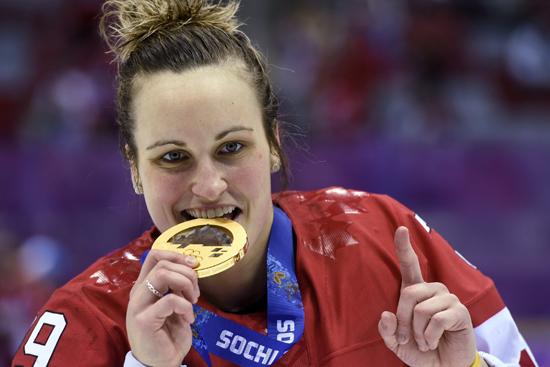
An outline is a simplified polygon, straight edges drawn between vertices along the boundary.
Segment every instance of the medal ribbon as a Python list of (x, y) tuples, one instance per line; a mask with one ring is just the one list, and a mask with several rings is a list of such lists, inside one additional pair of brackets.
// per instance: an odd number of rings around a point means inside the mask
[(209, 354), (210, 353), (243, 367), (264, 366), (269, 366), (273, 364), (297, 342), (301, 339), (304, 327), (304, 311), (295, 271), (294, 251), (292, 227), (292, 223), (288, 217), (281, 209), (274, 207), (274, 217), (268, 246), (267, 269), (267, 297), (268, 305), (267, 316), (268, 336), (264, 335), (209, 311), (197, 305), (193, 305), (195, 316), (195, 323), (191, 325), (193, 336), (192, 346), (196, 349), (210, 367), (212, 367)]

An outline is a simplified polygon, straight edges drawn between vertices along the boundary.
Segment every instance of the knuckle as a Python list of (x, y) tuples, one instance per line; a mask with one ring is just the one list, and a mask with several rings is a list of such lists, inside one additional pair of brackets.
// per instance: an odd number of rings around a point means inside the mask
[(408, 323), (408, 313), (401, 307), (400, 306), (396, 312), (396, 315), (398, 326), (401, 324), (405, 324)]
[(151, 249), (149, 255), (156, 257), (157, 256), (160, 254), (162, 254), (161, 250), (157, 249)]
[(195, 280), (196, 276), (196, 275), (195, 271), (188, 267), (184, 266), (182, 267), (181, 268), (181, 275), (185, 277), (187, 279), (192, 282)]
[[(455, 294), (449, 293), (447, 297), (448, 297), (450, 302), (453, 304), (457, 304), (462, 306), (462, 304), (459, 298)], [(465, 306), (464, 307), (465, 309)]]
[(177, 299), (180, 298), (179, 296), (174, 293), (170, 293), (165, 296), (164, 296), (162, 300), (163, 300), (171, 305), (172, 305), (177, 302)]
[(470, 324), (471, 322), (471, 316), (467, 307), (461, 304), (459, 310), (460, 310), (459, 313), (462, 318), (465, 319), (469, 320)]
[(190, 293), (192, 291), (193, 287), (190, 279), (184, 277), (179, 284), (179, 290), (186, 293)]
[(152, 258), (150, 259), (154, 259), (157, 263), (158, 262), (162, 259), (163, 251), (156, 249), (151, 249), (148, 255), (147, 254), (147, 259)]
[(421, 317), (429, 316), (430, 312), (428, 308), (422, 304), (415, 305), (414, 312), (416, 316), (423, 316)]
[(438, 313), (438, 314), (433, 315), (431, 319), (431, 323), (432, 323), (439, 328), (443, 327), (445, 324), (445, 317)]
[(447, 287), (442, 283), (438, 282), (434, 282), (436, 283), (431, 283), (439, 292), (443, 292), (448, 293), (449, 291)]
[(184, 309), (186, 314), (189, 314), (194, 316), (194, 312), (192, 304), (188, 302), (187, 301), (184, 305)]
[(164, 268), (159, 268), (155, 273), (155, 278), (160, 281), (164, 282), (168, 279), (170, 272), (170, 271)]
[(397, 328), (401, 330), (401, 329), (405, 329), (409, 327), (410, 323), (406, 320), (403, 319), (398, 316), (397, 319)]
[(405, 299), (409, 299), (414, 297), (417, 290), (417, 289), (418, 288), (413, 285), (406, 287), (401, 291), (401, 297), (404, 297)]
[(156, 267), (159, 268), (167, 268), (169, 265), (170, 263), (171, 262), (165, 259), (160, 259), (157, 263)]
[(162, 300), (167, 303), (170, 308), (175, 309), (182, 306), (181, 305), (182, 301), (185, 301), (185, 299), (182, 295), (178, 295), (173, 293), (169, 293), (171, 294), (166, 295)]

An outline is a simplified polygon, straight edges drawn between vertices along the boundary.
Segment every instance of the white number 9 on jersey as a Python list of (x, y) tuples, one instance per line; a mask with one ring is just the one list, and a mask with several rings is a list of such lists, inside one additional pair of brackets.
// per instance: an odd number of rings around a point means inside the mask
[[(24, 347), (25, 354), (37, 357), (32, 367), (47, 366), (65, 328), (67, 323), (64, 315), (60, 313), (54, 313), (47, 310), (39, 319)], [(37, 338), (44, 325), (48, 325), (53, 328), (50, 333), (45, 344), (40, 343), (36, 341)]]

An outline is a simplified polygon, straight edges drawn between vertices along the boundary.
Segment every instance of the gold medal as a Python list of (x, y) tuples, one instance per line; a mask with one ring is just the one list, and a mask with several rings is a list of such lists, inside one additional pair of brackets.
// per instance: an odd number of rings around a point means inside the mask
[(169, 228), (157, 238), (153, 244), (152, 249), (169, 250), (195, 257), (199, 261), (199, 265), (194, 269), (200, 279), (217, 274), (233, 266), (244, 256), (248, 248), (247, 234), (243, 227), (237, 222), (222, 218), (212, 218), (210, 219), (198, 219), (187, 221)]

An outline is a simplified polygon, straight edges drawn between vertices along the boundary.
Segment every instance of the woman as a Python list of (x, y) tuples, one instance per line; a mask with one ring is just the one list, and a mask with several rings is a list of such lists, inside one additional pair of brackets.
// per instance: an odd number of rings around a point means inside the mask
[[(135, 192), (143, 195), (155, 227), (131, 244), (97, 261), (86, 271), (55, 292), (33, 324), (14, 360), (13, 366), (124, 366), (232, 366), (288, 365), (295, 366), (489, 366), (532, 366), (536, 364), (491, 281), (463, 260), (415, 214), (388, 197), (335, 188), (310, 192), (286, 192), (271, 199), (271, 174), (280, 170), (286, 175), (286, 159), (278, 140), (283, 131), (277, 121), (278, 100), (265, 73), (265, 62), (238, 27), (236, 1), (223, 6), (199, 0), (109, 0), (102, 25), (120, 61), (118, 99), (121, 151), (130, 162)], [(151, 251), (141, 264), (140, 259), (160, 234), (176, 224), (197, 218), (223, 217), (239, 222), (248, 233), (249, 249), (245, 257), (233, 267), (217, 275), (199, 279), (193, 269), (198, 265), (194, 258), (168, 251)]]

